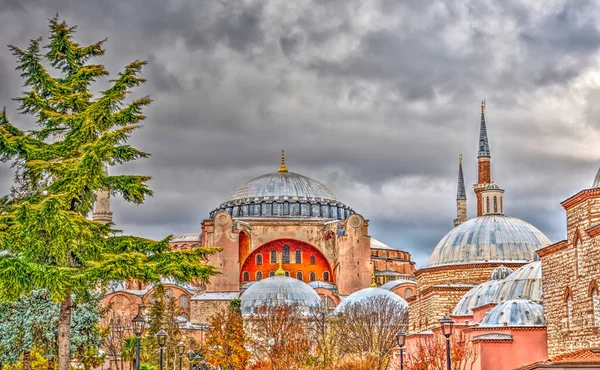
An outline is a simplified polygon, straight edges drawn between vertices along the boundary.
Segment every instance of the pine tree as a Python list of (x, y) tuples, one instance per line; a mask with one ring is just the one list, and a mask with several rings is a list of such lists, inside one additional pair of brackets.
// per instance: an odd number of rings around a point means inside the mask
[[(18, 98), (20, 114), (35, 116), (39, 129), (26, 132), (9, 123), (5, 109), (0, 114), (0, 160), (14, 162), (21, 185), (11, 194), (0, 201), (0, 261), (0, 297), (4, 300), (14, 300), (35, 290), (45, 289), (53, 300), (60, 303), (57, 344), (59, 370), (68, 370), (70, 358), (71, 317), (74, 301), (87, 296), (91, 290), (107, 285), (110, 281), (132, 279), (147, 282), (159, 282), (161, 276), (172, 278), (182, 283), (195, 279), (206, 282), (217, 270), (206, 264), (206, 258), (215, 250), (200, 248), (184, 251), (172, 251), (167, 240), (156, 241), (130, 236), (115, 236), (118, 232), (111, 223), (106, 225), (89, 220), (87, 216), (92, 209), (97, 191), (108, 191), (114, 196), (121, 196), (125, 201), (140, 204), (153, 193), (146, 184), (150, 177), (139, 175), (108, 175), (103, 168), (146, 158), (150, 155), (127, 144), (127, 140), (145, 118), (141, 110), (152, 102), (148, 96), (132, 100), (126, 99), (131, 90), (146, 81), (139, 75), (146, 62), (136, 61), (129, 64), (110, 82), (110, 86), (94, 96), (91, 90), (93, 82), (110, 75), (103, 65), (89, 63), (89, 59), (102, 56), (104, 41), (81, 47), (73, 38), (76, 28), (58, 20), (58, 16), (49, 21), (50, 31), (49, 42), (42, 54), (41, 38), (32, 40), (27, 49), (10, 46), (27, 90)], [(49, 140), (53, 135), (60, 135), (62, 140)]]

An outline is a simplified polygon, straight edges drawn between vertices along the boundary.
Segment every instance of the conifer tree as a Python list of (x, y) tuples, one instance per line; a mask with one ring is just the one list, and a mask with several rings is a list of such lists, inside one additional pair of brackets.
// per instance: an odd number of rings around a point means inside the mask
[[(14, 300), (37, 289), (45, 289), (53, 300), (60, 303), (57, 344), (59, 370), (69, 370), (71, 317), (74, 305), (93, 290), (107, 285), (110, 281), (132, 279), (147, 282), (159, 282), (161, 275), (183, 283), (195, 279), (206, 282), (217, 270), (205, 263), (206, 259), (215, 250), (200, 248), (184, 251), (173, 251), (168, 244), (168, 239), (157, 241), (119, 234), (112, 224), (102, 224), (86, 218), (92, 209), (97, 191), (108, 191), (113, 196), (121, 196), (125, 201), (140, 204), (152, 193), (147, 184), (149, 177), (141, 175), (108, 175), (104, 170), (105, 166), (115, 166), (149, 156), (126, 142), (145, 118), (141, 110), (152, 102), (150, 98), (126, 99), (132, 89), (146, 81), (139, 75), (146, 62), (137, 60), (127, 65), (110, 83), (109, 87), (96, 95), (91, 92), (92, 83), (110, 74), (102, 65), (89, 63), (89, 59), (103, 56), (105, 40), (84, 47), (73, 40), (76, 27), (71, 27), (56, 17), (49, 21), (50, 33), (48, 45), (42, 50), (42, 37), (31, 41), (27, 49), (10, 46), (26, 89), (18, 99), (20, 113), (33, 116), (39, 128), (31, 131), (22, 130), (10, 123), (5, 110), (0, 113), (0, 161), (13, 161), (20, 184), (13, 193), (0, 200), (0, 264), (0, 297), (4, 300)], [(60, 135), (61, 140), (51, 140), (52, 135)]]

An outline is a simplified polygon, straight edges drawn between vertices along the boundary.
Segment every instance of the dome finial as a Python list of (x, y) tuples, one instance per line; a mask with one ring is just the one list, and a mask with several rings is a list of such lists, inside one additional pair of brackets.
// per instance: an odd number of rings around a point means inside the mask
[(375, 270), (372, 275), (372, 281), (371, 286), (372, 288), (376, 288), (377, 286), (377, 285), (375, 281)]
[(485, 112), (484, 113), (485, 109), (485, 100), (486, 99), (482, 100), (481, 107), (481, 113), (484, 114)]
[(281, 257), (279, 263), (279, 267), (278, 269), (275, 273), (276, 276), (285, 276), (285, 272), (282, 267), (282, 259)]
[(281, 161), (281, 165), (278, 171), (279, 172), (288, 172), (288, 170), (285, 164), (285, 159), (284, 150), (282, 150)]

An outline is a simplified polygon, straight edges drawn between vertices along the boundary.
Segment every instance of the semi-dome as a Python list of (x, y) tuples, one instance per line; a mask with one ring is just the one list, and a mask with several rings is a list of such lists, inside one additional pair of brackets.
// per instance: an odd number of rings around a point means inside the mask
[(282, 167), (276, 172), (260, 176), (249, 181), (240, 187), (221, 205), (211, 212), (210, 217), (213, 218), (217, 212), (226, 211), (236, 218), (246, 217), (251, 218), (263, 217), (284, 218), (306, 218), (345, 219), (354, 212), (351, 208), (336, 199), (335, 195), (323, 184), (308, 177), (288, 171), (283, 162)]
[(540, 231), (530, 224), (517, 218), (496, 214), (491, 214), (467, 220), (451, 230), (437, 245), (430, 258), (428, 267), (489, 262), (506, 262), (519, 263), (529, 262), (538, 259), (535, 250), (550, 243), (549, 239)]
[(343, 312), (346, 308), (353, 304), (367, 300), (374, 299), (378, 297), (386, 297), (394, 302), (398, 302), (400, 305), (406, 309), (408, 309), (408, 303), (401, 297), (393, 293), (388, 290), (376, 287), (373, 287), (360, 290), (351, 294), (342, 301), (337, 307), (333, 313), (339, 313)]
[(542, 327), (546, 326), (543, 308), (541, 304), (525, 299), (512, 299), (499, 304), (487, 313), (480, 325), (481, 326), (501, 327), (506, 326), (512, 327), (516, 326), (537, 327)]
[(453, 315), (473, 315), (472, 309), (478, 307), (485, 305), (489, 303), (494, 303), (493, 298), (500, 284), (501, 280), (490, 280), (474, 287), (463, 296), (458, 303), (453, 311)]
[(505, 279), (501, 281), (499, 286), (493, 298), (495, 302), (501, 302), (509, 300), (521, 298), (541, 302), (543, 298), (542, 295), (542, 266), (541, 261), (536, 261), (523, 266), (516, 270)]
[(299, 310), (301, 314), (309, 314), (313, 308), (321, 305), (321, 299), (314, 289), (307, 284), (297, 279), (285, 276), (278, 275), (255, 282), (240, 296), (242, 315), (247, 316), (254, 314), (257, 308), (265, 306), (290, 305), (296, 306)]
[(514, 272), (513, 271), (513, 270), (505, 266), (499, 266), (494, 269), (490, 275), (490, 280), (500, 280), (504, 279)]

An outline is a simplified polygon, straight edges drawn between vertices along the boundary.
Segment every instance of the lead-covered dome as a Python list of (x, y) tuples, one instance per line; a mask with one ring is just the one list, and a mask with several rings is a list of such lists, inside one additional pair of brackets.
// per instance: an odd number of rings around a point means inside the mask
[(474, 287), (466, 293), (460, 300), (453, 311), (453, 315), (473, 315), (472, 309), (478, 307), (491, 303), (495, 303), (493, 299), (500, 285), (501, 280), (490, 280)]
[(312, 218), (345, 219), (354, 212), (351, 208), (336, 199), (335, 195), (323, 184), (313, 179), (299, 174), (287, 172), (287, 170), (268, 174), (252, 179), (240, 187), (223, 203), (212, 212), (210, 216), (212, 219), (216, 213), (224, 210), (228, 212), (235, 218), (247, 217), (251, 218), (262, 217), (287, 218)]
[(371, 287), (360, 290), (351, 294), (342, 301), (335, 309), (334, 313), (339, 313), (343, 312), (346, 308), (353, 304), (364, 301), (374, 299), (378, 297), (382, 297), (389, 298), (391, 301), (396, 302), (406, 309), (408, 309), (408, 303), (401, 297), (393, 293), (388, 290), (376, 287)]
[(293, 305), (297, 307), (301, 314), (309, 314), (313, 308), (321, 305), (321, 299), (314, 289), (307, 284), (297, 279), (285, 276), (278, 275), (255, 282), (240, 296), (242, 315), (247, 316), (254, 314), (257, 308), (264, 306)]
[(538, 259), (535, 250), (550, 243), (549, 239), (540, 231), (529, 223), (516, 218), (502, 215), (494, 214), (470, 219), (451, 230), (437, 245), (430, 258), (428, 267), (491, 262), (499, 262), (503, 263), (510, 262), (528, 262)]
[(514, 299), (499, 304), (487, 313), (482, 321), (480, 326), (490, 326), (494, 327), (505, 326), (514, 327), (514, 326), (537, 327), (542, 327), (546, 326), (543, 308), (541, 304), (525, 299)]
[(495, 302), (499, 302), (521, 298), (541, 302), (543, 298), (542, 293), (542, 266), (541, 261), (536, 261), (529, 264), (522, 266), (500, 282), (500, 285), (497, 290), (493, 299)]

